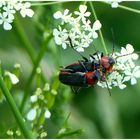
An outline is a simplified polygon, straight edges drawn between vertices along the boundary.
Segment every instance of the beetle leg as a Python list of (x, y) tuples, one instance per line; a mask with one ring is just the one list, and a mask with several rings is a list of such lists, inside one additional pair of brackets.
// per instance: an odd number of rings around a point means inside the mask
[(80, 92), (81, 87), (71, 86), (72, 91), (77, 94), (78, 94), (79, 90)]
[(75, 50), (73, 45), (72, 42), (71, 38), (69, 37), (68, 37), (71, 48), (81, 56), (85, 61), (86, 62), (88, 62), (88, 59), (82, 55), (82, 54)]

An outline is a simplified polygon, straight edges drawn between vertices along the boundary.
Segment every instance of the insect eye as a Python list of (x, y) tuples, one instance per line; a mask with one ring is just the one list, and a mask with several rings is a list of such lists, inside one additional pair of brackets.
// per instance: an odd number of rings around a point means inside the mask
[(95, 76), (97, 80), (99, 80), (101, 76), (100, 77), (100, 72), (98, 71), (96, 71), (94, 76), (93, 77), (94, 80)]
[(114, 59), (110, 57), (109, 60), (109, 64), (114, 65), (115, 64), (115, 60)]

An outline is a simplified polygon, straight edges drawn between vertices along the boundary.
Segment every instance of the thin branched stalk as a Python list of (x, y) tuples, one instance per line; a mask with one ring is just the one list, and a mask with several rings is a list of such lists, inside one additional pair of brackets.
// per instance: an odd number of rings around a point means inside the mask
[[(101, 29), (99, 31), (99, 35), (101, 39), (102, 44), (104, 48), (106, 54), (108, 54), (107, 48), (103, 37)], [(98, 20), (94, 7), (92, 2), (90, 1), (89, 3), (93, 14), (95, 18), (95, 20)]]
[(40, 3), (36, 2), (31, 4), (33, 6), (44, 6), (57, 4), (69, 2), (70, 1), (56, 1), (52, 2), (38, 2)]
[(26, 124), (21, 115), (16, 105), (16, 104), (13, 99), (10, 92), (9, 91), (4, 82), (2, 76), (0, 76), (0, 87), (6, 99), (9, 104), (9, 106), (10, 106), (13, 113), (15, 117), (15, 119), (16, 119), (19, 126), (22, 131), (22, 132), (26, 139), (27, 138), (33, 138), (32, 134), (30, 130), (26, 125)]
[(29, 95), (30, 88), (33, 80), (36, 73), (36, 70), (40, 63), (40, 62), (46, 51), (47, 46), (48, 48), (48, 43), (52, 37), (52, 35), (51, 33), (45, 41), (44, 41), (39, 53), (38, 54), (38, 55), (35, 62), (34, 66), (28, 80), (26, 85), (25, 88), (25, 92), (21, 105), (21, 109), (20, 107), (22, 113), (22, 111), (23, 111), (25, 103)]
[[(140, 14), (140, 10), (139, 10), (125, 6), (119, 4), (118, 7), (118, 8), (122, 9), (135, 13)], [(106, 4), (111, 5), (111, 3), (105, 2), (101, 1)]]
[[(29, 40), (25, 32), (23, 27), (22, 26), (22, 25), (19, 20), (17, 16), (16, 15), (16, 20), (14, 20), (15, 32), (16, 33), (19, 40), (23, 45), (23, 46), (27, 52), (27, 53), (29, 56), (31, 60), (31, 63), (34, 64), (35, 63), (35, 59), (37, 55), (35, 51), (32, 46), (32, 45)], [(45, 82), (45, 78), (42, 73), (41, 77), (44, 82)]]

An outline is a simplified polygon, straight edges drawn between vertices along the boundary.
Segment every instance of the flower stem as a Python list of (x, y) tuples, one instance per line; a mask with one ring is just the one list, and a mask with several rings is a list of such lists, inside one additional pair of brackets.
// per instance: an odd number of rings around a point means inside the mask
[(140, 10), (135, 9), (131, 8), (121, 5), (117, 6), (122, 9), (123, 9), (136, 13), (140, 14)]
[[(104, 39), (102, 33), (101, 28), (99, 31), (99, 35), (101, 39), (102, 44), (104, 48), (106, 54), (108, 54), (107, 47), (106, 47)], [(89, 1), (90, 6), (93, 14), (95, 18), (95, 20), (98, 20), (94, 7), (91, 1)]]
[[(125, 6), (119, 4), (118, 7), (118, 8), (126, 10), (132, 12), (140, 14), (140, 10), (139, 10)], [(106, 2), (102, 2), (107, 4), (110, 5), (112, 4), (107, 2)]]
[(15, 117), (19, 126), (22, 131), (24, 136), (26, 137), (24, 138), (33, 138), (31, 132), (26, 125), (17, 107), (11, 95), (11, 94), (7, 88), (3, 80), (2, 76), (0, 76), (0, 87), (3, 93), (6, 98), (7, 102), (8, 102)]
[(50, 5), (62, 3), (68, 2), (70, 1), (55, 1), (53, 2), (39, 2), (41, 3), (36, 2), (31, 4), (31, 6), (41, 6)]
[[(23, 46), (27, 52), (32, 62), (33, 65), (35, 62), (36, 55), (37, 55), (35, 51), (32, 46), (32, 45), (29, 40), (25, 32), (23, 27), (22, 26), (22, 25), (19, 20), (17, 16), (15, 20), (14, 19), (15, 33), (16, 33), (18, 38), (19, 38), (19, 40), (23, 45)], [(42, 73), (41, 77), (44, 82), (45, 82), (45, 78)]]
[(21, 112), (23, 112), (24, 106), (27, 99), (30, 94), (29, 93), (30, 88), (33, 80), (36, 73), (36, 70), (40, 63), (40, 62), (46, 51), (46, 49), (48, 45), (47, 45), (51, 38), (52, 38), (52, 34), (51, 33), (45, 41), (44, 41), (40, 50), (40, 52), (39, 52), (37, 57), (33, 68), (28, 80), (26, 85), (25, 88), (25, 92), (21, 105), (21, 109), (20, 107)]
[(19, 42), (20, 40), (23, 45), (23, 48), (24, 46), (26, 50), (30, 57), (33, 63), (35, 59), (36, 54), (35, 56), (35, 52), (27, 36), (26, 35), (26, 34), (23, 28), (22, 27), (22, 26), (17, 16), (15, 16), (16, 20), (15, 18), (14, 23), (15, 28), (14, 28), (18, 38), (19, 38)]

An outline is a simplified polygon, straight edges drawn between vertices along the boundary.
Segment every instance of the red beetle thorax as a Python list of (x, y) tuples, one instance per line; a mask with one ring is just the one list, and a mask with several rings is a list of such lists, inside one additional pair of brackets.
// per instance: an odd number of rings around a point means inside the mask
[(108, 57), (105, 56), (101, 58), (100, 63), (104, 68), (108, 69), (110, 65), (109, 62)]
[(112, 71), (113, 65), (110, 65), (109, 62), (109, 57), (105, 56), (103, 57), (102, 57), (100, 62), (103, 67), (106, 68), (107, 71), (110, 72)]

